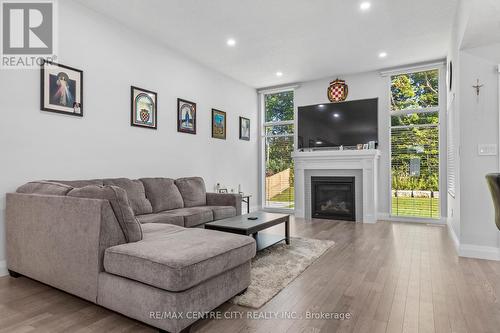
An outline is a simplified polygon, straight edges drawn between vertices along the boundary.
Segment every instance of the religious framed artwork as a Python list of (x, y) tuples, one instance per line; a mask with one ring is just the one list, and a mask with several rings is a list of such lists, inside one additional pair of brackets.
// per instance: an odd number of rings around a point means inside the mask
[(215, 109), (212, 109), (212, 137), (215, 138), (222, 139), (226, 140), (226, 112)]
[(178, 132), (180, 132), (192, 134), (196, 134), (196, 103), (182, 99), (178, 98), (177, 101), (177, 128)]
[(44, 61), (41, 65), (41, 110), (51, 112), (75, 116), (83, 117), (83, 71), (78, 69), (48, 61)]
[(144, 127), (144, 128), (157, 129), (157, 93), (141, 88), (131, 86), (131, 126)]
[(239, 119), (239, 139), (249, 141), (250, 139), (250, 119), (243, 117), (240, 116)]

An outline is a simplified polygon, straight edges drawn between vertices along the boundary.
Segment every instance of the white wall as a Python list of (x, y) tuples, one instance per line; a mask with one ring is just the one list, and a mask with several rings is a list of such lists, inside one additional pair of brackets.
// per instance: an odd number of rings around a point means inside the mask
[[(390, 205), (389, 200), (390, 196), (389, 172), (390, 158), (389, 154), (390, 132), (389, 100), (388, 85), (388, 78), (381, 76), (379, 72), (369, 72), (365, 73), (352, 75), (342, 75), (341, 78), (346, 81), (349, 87), (349, 91), (347, 100), (354, 100), (372, 98), (379, 98), (378, 103), (379, 148), (381, 152), (379, 168), (378, 198), (379, 204), (378, 212), (383, 217), (389, 216)], [(296, 107), (322, 103), (329, 103), (327, 96), (327, 88), (329, 84), (335, 77), (331, 78), (305, 82), (301, 83), (299, 88), (296, 89), (295, 96), (295, 103)]]
[[(478, 156), (478, 144), (498, 144), (498, 61), (497, 63), (499, 44), (490, 46), (460, 51), (460, 120), (462, 125), (460, 129), (461, 152), (460, 167), (461, 195), (460, 206), (461, 232), (460, 239), (462, 249), (468, 245), (499, 248), (499, 234), (494, 222), (494, 210), (490, 194), (485, 179), (485, 174), (499, 171), (498, 156)], [(476, 84), (478, 78), (483, 86), (478, 97), (472, 86)]]
[(453, 195), (447, 192), (447, 204), (448, 210), (447, 212), (449, 229), (457, 247), (459, 242), (460, 234), (460, 197), (461, 193), (460, 186), (460, 94), (458, 93), (460, 85), (460, 48), (465, 32), (470, 13), (469, 2), (463, 1), (459, 1), (454, 19), (447, 58), (447, 66), (450, 62), (453, 64), (452, 89), (448, 91), (447, 98), (447, 118), (448, 140), (452, 142), (454, 147), (453, 151), (448, 151), (448, 154), (452, 154), (455, 161), (454, 169), (455, 175), (455, 190)]
[[(457, 176), (455, 197), (448, 195), (448, 221), (450, 233), (461, 256), (500, 260), (500, 234), (494, 223), (494, 209), (484, 176), (490, 172), (499, 172), (498, 156), (478, 156), (478, 144), (497, 144), (499, 132), (498, 123), (498, 73), (496, 69), (500, 59), (500, 44), (493, 44), (471, 49), (462, 49), (464, 36), (470, 28), (477, 29), (470, 22), (470, 16), (481, 4), (464, 0), (459, 0), (448, 53), (448, 61), (453, 61), (454, 69), (453, 89), (448, 96), (448, 113), (452, 115), (450, 125), (455, 146), (456, 172)], [(484, 86), (477, 97), (472, 87), (478, 78)], [(485, 29), (484, 34), (491, 33)]]
[[(178, 54), (116, 24), (111, 20), (67, 0), (59, 2), (59, 63), (84, 70), (84, 118), (41, 112), (39, 106), (40, 74), (38, 70), (10, 70), (0, 72), (0, 150), (1, 154), (0, 199), (0, 263), (5, 258), (4, 245), (4, 227), (5, 193), (14, 191), (20, 185), (30, 180), (45, 179), (81, 179), (111, 177), (136, 177), (155, 176), (177, 177), (196, 175), (204, 177), (210, 191), (217, 181), (235, 187), (240, 183), (243, 190), (256, 196), (258, 192), (257, 97), (255, 90), (195, 63)], [(130, 127), (130, 85), (134, 85), (158, 92), (158, 130)], [(197, 103), (197, 135), (178, 133), (176, 125), (176, 100), (179, 96)], [(227, 111), (228, 119), (227, 140), (211, 139), (211, 111), (212, 107)], [(238, 140), (238, 119), (240, 115), (251, 119), (251, 142)]]

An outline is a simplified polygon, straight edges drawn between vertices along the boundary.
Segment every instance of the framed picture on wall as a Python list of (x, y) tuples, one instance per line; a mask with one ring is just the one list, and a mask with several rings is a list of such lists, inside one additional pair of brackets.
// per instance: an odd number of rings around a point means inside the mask
[(249, 141), (250, 139), (250, 119), (243, 117), (240, 116), (239, 119), (239, 128), (240, 126), (239, 132), (239, 136), (240, 140), (244, 140)]
[(215, 138), (222, 139), (226, 139), (226, 112), (215, 109), (212, 109), (212, 137)]
[(141, 88), (131, 86), (131, 126), (144, 127), (144, 128), (157, 129), (157, 93)]
[(47, 61), (44, 61), (41, 66), (41, 110), (51, 112), (82, 117), (83, 115), (83, 71), (75, 68)]
[(196, 134), (196, 103), (185, 100), (178, 98), (177, 101), (177, 126), (178, 132), (180, 132), (192, 134)]

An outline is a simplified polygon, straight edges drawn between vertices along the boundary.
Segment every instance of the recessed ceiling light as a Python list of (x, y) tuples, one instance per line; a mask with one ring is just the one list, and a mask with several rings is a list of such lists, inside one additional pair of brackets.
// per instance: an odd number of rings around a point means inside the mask
[(226, 42), (227, 45), (232, 47), (233, 46), (237, 45), (236, 44), (236, 40), (232, 38), (229, 38)]
[(385, 52), (380, 52), (378, 56), (380, 57), (378, 58), (383, 58), (387, 57), (387, 53)]
[(362, 2), (360, 5), (360, 9), (363, 11), (368, 11), (366, 10), (370, 9), (371, 5), (371, 3), (366, 1), (367, 2)]
[(281, 71), (277, 71), (279, 72), (276, 72), (276, 76), (280, 77), (284, 75), (283, 74)]
[(334, 113), (333, 115), (336, 119), (337, 118), (340, 116), (338, 113)]

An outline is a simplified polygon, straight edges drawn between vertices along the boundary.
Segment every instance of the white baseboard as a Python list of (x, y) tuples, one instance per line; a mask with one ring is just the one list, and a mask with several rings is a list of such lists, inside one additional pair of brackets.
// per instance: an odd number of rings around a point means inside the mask
[(481, 259), (489, 260), (500, 261), (500, 248), (488, 246), (483, 246), (471, 244), (461, 244), (459, 239), (454, 230), (451, 224), (450, 220), (448, 220), (447, 223), (448, 234), (452, 241), (457, 252), (458, 256), (463, 257)]
[(1, 261), (0, 262), (0, 277), (3, 276), (9, 275), (8, 274), (7, 265), (5, 260)]
[(470, 244), (460, 244), (459, 249), (459, 256), (464, 257), (482, 259), (500, 261), (500, 248), (494, 247), (485, 246), (481, 246)]
[(397, 216), (391, 216), (390, 214), (386, 213), (378, 213), (377, 218), (379, 220), (395, 222), (403, 222), (416, 223), (433, 224), (437, 224), (442, 225), (446, 224), (446, 218), (442, 217), (438, 219), (409, 217)]

